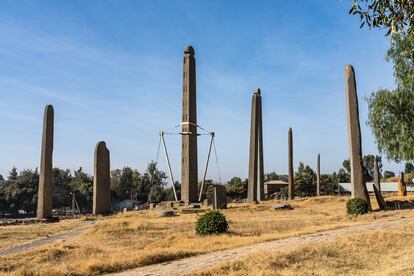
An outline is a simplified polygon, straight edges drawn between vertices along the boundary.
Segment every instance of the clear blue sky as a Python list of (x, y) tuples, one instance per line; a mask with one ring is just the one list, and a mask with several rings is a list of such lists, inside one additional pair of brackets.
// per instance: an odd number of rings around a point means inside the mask
[[(195, 47), (197, 66), (198, 122), (204, 128), (215, 131), (219, 162), (224, 180), (234, 176), (247, 177), (251, 96), (255, 87), (262, 88), (263, 111), (265, 170), (285, 174), (287, 170), (287, 129), (293, 127), (295, 168), (300, 160), (315, 168), (317, 152), (321, 153), (322, 173), (337, 171), (348, 154), (344, 88), (344, 66), (349, 63), (355, 67), (359, 92), (361, 124), (363, 133), (363, 154), (376, 154), (376, 146), (366, 123), (367, 105), (363, 98), (379, 88), (393, 88), (392, 65), (383, 60), (390, 42), (381, 31), (359, 30), (358, 18), (347, 14), (351, 1), (346, 0), (238, 1), (122, 1), (0, 1), (0, 174), (6, 177), (13, 165), (20, 169), (39, 167), (43, 109), (46, 104), (53, 104), (55, 109), (55, 133), (54, 166), (73, 169), (80, 167), (91, 173), (93, 166), (93, 153), (96, 142), (105, 140), (111, 153), (111, 169), (131, 166), (143, 172), (149, 161), (155, 159), (160, 129), (165, 130), (180, 123), (181, 113), (182, 57), (184, 47), (189, 44)], [(179, 179), (180, 137), (167, 137), (175, 178)], [(207, 137), (201, 137), (199, 145), (199, 162), (200, 172), (204, 165), (208, 142)], [(385, 163), (383, 168), (398, 171), (403, 165)], [(208, 176), (217, 180), (216, 168), (212, 166)], [(165, 171), (166, 163), (161, 158), (160, 165)]]

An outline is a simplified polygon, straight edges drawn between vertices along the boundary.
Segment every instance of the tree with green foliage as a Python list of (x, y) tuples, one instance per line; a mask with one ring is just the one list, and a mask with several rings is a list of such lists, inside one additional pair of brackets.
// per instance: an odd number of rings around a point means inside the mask
[(387, 59), (393, 61), (396, 81), (397, 86), (394, 90), (382, 89), (372, 93), (368, 99), (368, 120), (367, 122), (371, 129), (379, 150), (390, 160), (398, 162), (405, 160), (414, 160), (414, 81), (414, 36), (410, 35), (400, 35), (398, 34), (393, 36), (396, 42), (391, 47), (387, 54)]
[(349, 13), (360, 17), (360, 27), (377, 28), (383, 29), (383, 28), (387, 29), (386, 35), (408, 31), (411, 35), (414, 31), (414, 3), (410, 0), (353, 0), (353, 4), (349, 12)]
[(386, 170), (385, 172), (384, 170), (383, 179), (384, 179), (386, 180), (392, 177), (395, 177), (395, 173), (391, 171)]
[(322, 195), (334, 195), (338, 193), (338, 177), (336, 173), (335, 172), (332, 174), (322, 174), (321, 177), (320, 187), (320, 191)]
[(81, 166), (79, 169), (73, 172), (73, 176), (70, 184), (72, 188), (72, 191), (75, 195), (79, 207), (83, 213), (91, 212), (92, 208), (93, 192), (93, 178), (89, 175), (83, 171)]
[(377, 163), (379, 168), (380, 176), (381, 178), (382, 166), (382, 158), (379, 156), (375, 157), (374, 155), (368, 154), (363, 157), (363, 161), (364, 171), (365, 181), (372, 181), (374, 178), (374, 159), (377, 158)]
[[(172, 187), (169, 187), (164, 190), (165, 196), (165, 200), (168, 201), (175, 201), (175, 199), (174, 192)], [(181, 196), (181, 184), (177, 181), (175, 181), (174, 185), (177, 196), (177, 199), (180, 200)]]
[(139, 195), (141, 200), (146, 203), (149, 190), (145, 192), (141, 197), (140, 192), (140, 186), (142, 181), (141, 176), (138, 171), (133, 169), (130, 167), (125, 167), (121, 170), (115, 170), (111, 172), (111, 188), (113, 192), (114, 197), (118, 200), (122, 201), (123, 200), (134, 198), (135, 200)]
[(279, 175), (275, 172), (269, 172), (271, 173), (266, 173), (264, 177), (264, 182), (265, 182), (273, 180), (280, 180), (280, 179)]
[(349, 183), (350, 181), (350, 173), (347, 172), (344, 168), (340, 168), (338, 172), (338, 179), (339, 183)]
[(301, 197), (312, 196), (315, 194), (315, 179), (316, 175), (314, 171), (307, 165), (305, 166), (301, 161), (298, 168), (298, 170), (295, 174), (295, 181), (294, 185), (295, 195), (297, 195)]
[[(364, 172), (365, 181), (372, 181), (374, 176), (374, 160), (375, 156), (370, 154), (363, 156), (363, 160)], [(339, 183), (347, 183), (351, 181), (350, 178), (351, 170), (350, 165), (350, 161), (351, 160), (347, 159), (343, 161), (343, 168), (340, 169), (338, 173), (338, 179)], [(377, 156), (377, 161), (380, 173), (381, 175), (382, 167), (382, 158), (379, 156)]]
[(142, 177), (141, 181), (137, 181), (137, 188), (138, 192), (137, 196), (139, 201), (145, 198), (145, 194), (147, 195), (145, 200), (152, 202), (159, 202), (165, 200), (165, 196), (164, 189), (165, 191), (166, 181), (167, 177), (165, 172), (159, 171), (156, 163), (152, 161), (148, 165), (146, 171)]
[[(214, 184), (215, 184), (212, 179), (206, 179), (203, 187), (202, 201), (203, 199), (207, 199), (211, 202), (213, 201), (214, 197)], [(202, 182), (199, 182), (198, 185), (198, 190), (202, 189), (201, 188)]]
[(414, 171), (414, 166), (412, 162), (408, 162), (406, 163), (405, 164), (405, 168), (404, 172), (407, 173), (413, 173)]
[(13, 168), (8, 178), (2, 185), (2, 192), (5, 204), (7, 208), (6, 212), (8, 212), (14, 215), (18, 215), (19, 211), (24, 211), (28, 214), (33, 215), (36, 213), (37, 203), (37, 194), (39, 179), (39, 174), (37, 170), (24, 170), (17, 174), (16, 168)]
[(58, 209), (64, 207), (71, 206), (72, 198), (71, 194), (73, 191), (71, 184), (72, 177), (69, 169), (65, 170), (57, 168), (53, 168), (52, 175), (53, 173), (53, 183), (52, 181), (53, 188), (52, 201), (53, 207)]
[(247, 180), (241, 181), (243, 180), (239, 177), (234, 177), (229, 181), (227, 183), (227, 188), (226, 186), (227, 196), (232, 199), (241, 200), (247, 197), (248, 182)]

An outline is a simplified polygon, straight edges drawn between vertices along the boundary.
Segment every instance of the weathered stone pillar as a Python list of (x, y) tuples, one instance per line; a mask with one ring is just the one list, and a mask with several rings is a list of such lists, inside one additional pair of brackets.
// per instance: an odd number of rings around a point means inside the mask
[(93, 214), (106, 214), (110, 213), (112, 208), (111, 203), (110, 173), (110, 153), (106, 146), (105, 141), (101, 141), (96, 144), (94, 155), (94, 167), (93, 190)]
[(374, 158), (374, 182), (373, 186), (375, 197), (376, 199), (380, 210), (383, 210), (386, 206), (385, 200), (384, 199), (381, 193), (380, 176), (379, 168), (378, 163), (378, 158), (376, 155)]
[(226, 190), (225, 186), (221, 185), (214, 185), (214, 191), (213, 208), (216, 209), (226, 209), (227, 207), (227, 197)]
[(44, 110), (43, 129), (42, 139), (41, 158), (40, 168), (39, 183), (38, 195), (37, 210), (37, 219), (47, 219), (52, 217), (52, 195), (53, 189), (52, 185), (53, 175), (52, 171), (53, 167), (52, 156), (53, 158), (53, 149), (54, 127), (54, 110), (52, 105), (47, 105)]
[(320, 196), (320, 177), (321, 179), (320, 170), (320, 154), (318, 154), (317, 159), (317, 183), (316, 192), (317, 196)]
[(407, 196), (407, 189), (406, 184), (404, 180), (404, 172), (401, 172), (400, 175), (400, 177), (398, 185), (398, 196)]
[(247, 201), (250, 203), (261, 201), (263, 199), (264, 189), (264, 177), (263, 154), (263, 145), (262, 122), (262, 115), (261, 92), (259, 88), (253, 93), (252, 100), (251, 117), (250, 140), (249, 165), (248, 182), (248, 196)]
[(345, 69), (345, 85), (346, 105), (348, 128), (349, 151), (350, 157), (351, 179), (352, 198), (361, 198), (366, 200), (371, 208), (370, 199), (366, 186), (364, 176), (364, 172), (361, 141), (361, 132), (359, 118), (358, 100), (356, 86), (355, 73), (353, 68), (351, 65), (347, 65)]
[(184, 51), (183, 68), (183, 91), (182, 114), (182, 149), (181, 172), (181, 200), (188, 204), (193, 203), (198, 201), (198, 181), (197, 136), (197, 122), (196, 99), (196, 70), (195, 53), (192, 46), (187, 46)]
[(379, 192), (381, 192), (380, 177), (379, 167), (378, 165), (377, 156), (375, 156), (374, 159), (374, 184), (377, 188)]
[(293, 137), (292, 130), (293, 129), (289, 128), (288, 133), (288, 200), (293, 200), (295, 196), (294, 191), (294, 177), (293, 158)]

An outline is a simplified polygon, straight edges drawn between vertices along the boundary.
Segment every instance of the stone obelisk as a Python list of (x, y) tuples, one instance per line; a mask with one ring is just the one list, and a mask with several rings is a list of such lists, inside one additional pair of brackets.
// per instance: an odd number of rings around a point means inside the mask
[(105, 141), (101, 141), (96, 144), (94, 155), (94, 167), (93, 190), (93, 214), (107, 214), (111, 212), (111, 198), (110, 175), (110, 153), (106, 146)]
[(376, 200), (377, 200), (378, 206), (380, 210), (383, 210), (386, 206), (385, 200), (384, 199), (381, 193), (380, 176), (380, 174), (378, 162), (378, 158), (376, 155), (374, 158), (374, 181), (373, 188)]
[(293, 137), (292, 130), (293, 129), (289, 128), (288, 133), (288, 200), (293, 200), (295, 196), (294, 193), (294, 177), (293, 158)]
[(345, 85), (346, 105), (348, 128), (349, 151), (350, 157), (351, 179), (351, 192), (353, 198), (361, 198), (366, 200), (371, 208), (370, 200), (366, 185), (365, 183), (362, 150), (361, 131), (359, 119), (359, 111), (355, 75), (354, 69), (351, 65), (347, 65), (345, 69)]
[(43, 129), (42, 139), (41, 158), (40, 166), (39, 185), (38, 193), (37, 212), (37, 219), (47, 219), (52, 217), (52, 195), (53, 189), (52, 184), (53, 176), (52, 172), (53, 166), (52, 160), (53, 154), (54, 123), (54, 110), (52, 105), (47, 105), (44, 110)]
[(251, 117), (250, 140), (249, 162), (248, 183), (248, 196), (247, 201), (250, 203), (258, 202), (263, 200), (264, 188), (264, 177), (263, 154), (262, 114), (261, 93), (260, 89), (256, 89), (252, 97)]
[(404, 178), (404, 172), (401, 172), (400, 175), (398, 185), (398, 196), (407, 196), (407, 189), (406, 184)]
[(380, 177), (379, 167), (377, 158), (379, 157), (375, 156), (374, 159), (374, 184), (377, 188), (379, 192), (381, 192)]
[(183, 68), (183, 91), (182, 114), (182, 149), (181, 172), (181, 200), (187, 204), (197, 202), (198, 200), (198, 180), (197, 147), (197, 130), (196, 97), (196, 65), (194, 55), (196, 55), (192, 46), (187, 46), (184, 51)]
[(317, 159), (317, 180), (316, 195), (319, 196), (320, 196), (320, 181), (321, 177), (320, 172), (320, 154), (318, 154)]

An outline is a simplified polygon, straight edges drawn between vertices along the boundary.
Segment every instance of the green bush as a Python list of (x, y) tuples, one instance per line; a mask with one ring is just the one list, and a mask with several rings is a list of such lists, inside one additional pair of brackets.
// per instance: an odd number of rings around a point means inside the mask
[(368, 213), (369, 209), (369, 207), (368, 203), (365, 199), (359, 198), (353, 198), (347, 202), (347, 213), (350, 215), (358, 215)]
[(226, 219), (224, 215), (217, 211), (213, 210), (206, 213), (202, 215), (197, 219), (196, 226), (196, 233), (200, 235), (218, 234), (226, 232), (228, 228), (228, 224)]

